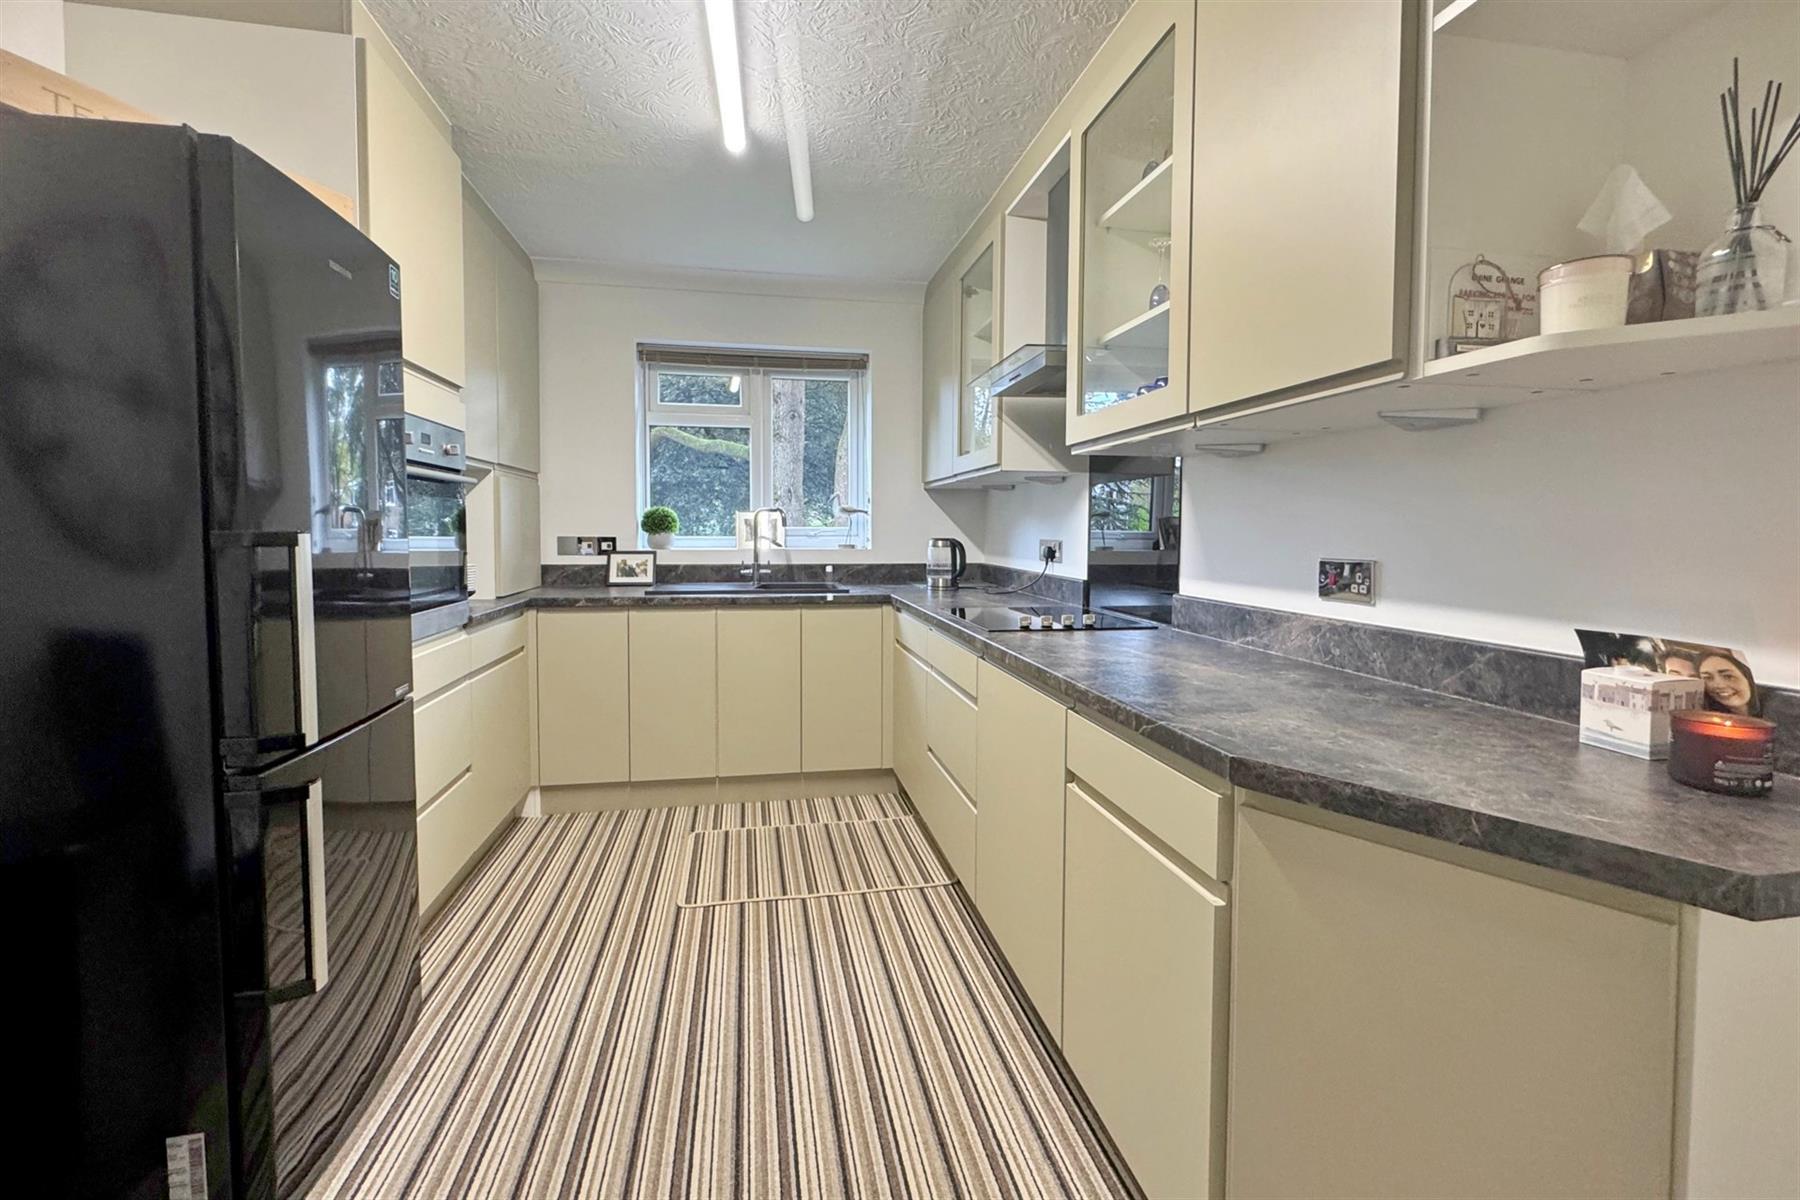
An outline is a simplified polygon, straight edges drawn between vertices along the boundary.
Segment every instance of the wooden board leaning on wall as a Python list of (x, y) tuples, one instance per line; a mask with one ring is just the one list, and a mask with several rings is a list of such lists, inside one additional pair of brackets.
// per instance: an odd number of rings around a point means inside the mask
[[(99, 90), (12, 53), (0, 49), (0, 105), (38, 114), (162, 124), (178, 123), (139, 110)], [(286, 172), (292, 179), (353, 224), (356, 220), (355, 201), (348, 196), (297, 174)]]

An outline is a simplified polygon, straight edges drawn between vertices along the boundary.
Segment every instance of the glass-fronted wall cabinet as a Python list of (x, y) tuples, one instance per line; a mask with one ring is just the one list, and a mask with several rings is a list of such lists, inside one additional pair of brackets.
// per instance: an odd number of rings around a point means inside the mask
[(994, 364), (999, 337), (1000, 315), (997, 302), (998, 229), (983, 239), (969, 264), (958, 274), (959, 392), (955, 442), (955, 470), (958, 474), (995, 464), (998, 452), (996, 433), (997, 403), (980, 384)]
[(1114, 35), (1131, 47), (1115, 87), (1101, 87), (1090, 117), (1079, 123), (1073, 151), (1072, 227), (1075, 270), (1071, 282), (1071, 363), (1077, 375), (1069, 394), (1068, 441), (1076, 446), (1184, 415), (1187, 411), (1188, 288), (1195, 7), (1192, 3), (1143, 3), (1128, 11)]

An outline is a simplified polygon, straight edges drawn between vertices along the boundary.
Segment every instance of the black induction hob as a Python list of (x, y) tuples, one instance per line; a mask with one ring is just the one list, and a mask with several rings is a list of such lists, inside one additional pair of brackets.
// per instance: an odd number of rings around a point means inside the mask
[(989, 632), (1047, 631), (1070, 632), (1105, 630), (1141, 630), (1158, 628), (1155, 623), (1102, 610), (1087, 609), (1078, 606), (1049, 604), (1033, 606), (968, 605), (948, 608), (949, 614)]

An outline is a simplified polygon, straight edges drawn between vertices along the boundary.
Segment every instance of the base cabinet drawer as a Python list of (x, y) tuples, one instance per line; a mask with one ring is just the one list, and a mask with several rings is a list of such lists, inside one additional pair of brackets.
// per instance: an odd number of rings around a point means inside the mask
[(474, 731), (471, 770), (482, 792), (484, 835), (522, 800), (531, 787), (530, 669), (526, 653), (517, 653), (472, 678)]
[(472, 687), (463, 682), (415, 706), (414, 723), (416, 803), (424, 806), (470, 768), (472, 735)]
[(926, 724), (928, 745), (950, 776), (967, 792), (978, 796), (978, 709), (968, 696), (938, 676), (931, 676), (926, 699)]
[(931, 677), (921, 662), (897, 640), (891, 647), (891, 662), (894, 680), (893, 717), (893, 753), (895, 774), (908, 793), (917, 795), (926, 764), (927, 739), (926, 730), (926, 700)]
[(955, 875), (971, 893), (975, 892), (977, 876), (977, 821), (974, 803), (951, 778), (936, 757), (928, 749), (924, 754), (916, 788), (909, 786), (909, 793), (925, 824)]
[(974, 894), (978, 909), (1052, 1036), (1061, 1037), (1064, 841), (1064, 739), (1066, 711), (1063, 705), (985, 661), (980, 664), (980, 702), (978, 715), (977, 870), (979, 885)]
[(1152, 1200), (1192, 1200), (1221, 1194), (1222, 1089), (1226, 913), (1224, 899), (1201, 885), (1076, 784), (1066, 792), (1066, 853), (1062, 1043), (1064, 1053), (1141, 1185)]

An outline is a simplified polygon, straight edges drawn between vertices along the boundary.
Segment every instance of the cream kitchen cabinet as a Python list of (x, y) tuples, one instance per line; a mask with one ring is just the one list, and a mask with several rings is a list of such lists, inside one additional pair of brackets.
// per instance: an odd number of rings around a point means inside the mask
[(597, 611), (542, 611), (537, 614), (539, 736), (538, 740), (539, 779), (544, 786), (626, 782), (630, 777), (629, 700), (628, 683), (630, 668), (628, 613), (621, 609)]
[(496, 469), (496, 556), (495, 593), (502, 596), (539, 586), (541, 582), (539, 523), (539, 484), (536, 477), (501, 467)]
[(840, 607), (808, 607), (800, 609), (801, 743), (802, 769), (808, 773), (879, 768), (882, 758), (882, 697), (885, 686), (882, 612), (878, 607), (861, 605)]
[(710, 609), (640, 608), (629, 612), (630, 778), (632, 782), (713, 778), (719, 774), (716, 612)]
[(539, 482), (535, 476), (505, 467), (472, 467), (477, 482), (465, 495), (470, 572), (477, 599), (490, 599), (537, 587), (541, 582), (541, 557), (539, 509)]
[(948, 745), (946, 715), (959, 710), (965, 712), (969, 731), (954, 730), (957, 747), (949, 753), (971, 785), (978, 769), (974, 751), (975, 701), (928, 661), (928, 655), (960, 672), (976, 670), (976, 658), (915, 618), (900, 613), (896, 620), (896, 638), (892, 645), (894, 684), (894, 758), (896, 774), (954, 873), (973, 894), (978, 876), (976, 803), (972, 791), (954, 776), (941, 754)]
[(1608, 904), (1271, 812), (1248, 796), (1238, 821), (1231, 1041), (1228, 1185), (1233, 1196), (1669, 1196), (1677, 1053), (1678, 919), (1639, 897)]
[(1075, 714), (1069, 715), (1065, 822), (1062, 1050), (1148, 1196), (1179, 1200), (1222, 1195), (1225, 1042), (1229, 929), (1226, 886), (1222, 883), (1218, 823), (1230, 808), (1217, 790), (1172, 769), (1147, 752)]
[[(1194, 266), (1189, 319), (1191, 356), (1190, 407), (1197, 411), (1254, 397), (1399, 375), (1405, 364), (1409, 320), (1417, 9), (1412, 0), (1301, 0), (1283, 3), (1203, 3), (1198, 6), (1194, 66), (1191, 248)], [(1274, 154), (1271, 145), (1305, 146), (1303, 153)], [(1309, 294), (1326, 304), (1323, 312), (1301, 299)]]
[(484, 462), (501, 464), (525, 473), (539, 470), (538, 297), (531, 261), (481, 198), (465, 181), (463, 188), (466, 372), (463, 396), (467, 409), (469, 455)]
[(460, 630), (423, 644), (414, 651), (415, 687), (422, 695), (415, 718), (415, 756), (419, 778), (418, 859), (421, 911), (429, 913), (438, 907), (525, 798), (533, 783), (533, 733), (531, 697), (531, 618), (522, 614), (465, 634)]
[(359, 40), (361, 190), (359, 207), (365, 232), (398, 263), (404, 359), (456, 387), (464, 381), (465, 341), (461, 164), (453, 147), (450, 123), (367, 10), (360, 2), (351, 6), (351, 30)]
[(997, 411), (993, 399), (975, 385), (997, 361), (1001, 334), (1000, 289), (999, 285), (1000, 225), (995, 222), (965, 263), (959, 263), (957, 294), (957, 338), (958, 356), (956, 417), (953, 436), (953, 471), (958, 474), (994, 465), (998, 462)]
[(1062, 1011), (1065, 739), (1066, 707), (984, 660), (979, 663), (976, 871), (975, 904), (1050, 1033), (1060, 1039)]
[[(1108, 41), (1109, 65), (1097, 78), (1084, 75), (1080, 84), (1091, 98), (1076, 119), (1071, 145), (1068, 443), (1079, 446), (1185, 416), (1188, 411), (1189, 284), (1194, 93), (1195, 5), (1192, 0), (1144, 0), (1127, 11)], [(1251, 281), (1208, 279), (1207, 286), (1242, 287)]]
[(748, 776), (798, 773), (802, 767), (802, 611), (794, 608), (721, 608), (717, 614), (718, 766), (720, 776)]
[(923, 308), (923, 396), (921, 461), (923, 482), (929, 485), (955, 475), (955, 434), (960, 387), (958, 320), (960, 310), (959, 283), (954, 277), (928, 289)]

